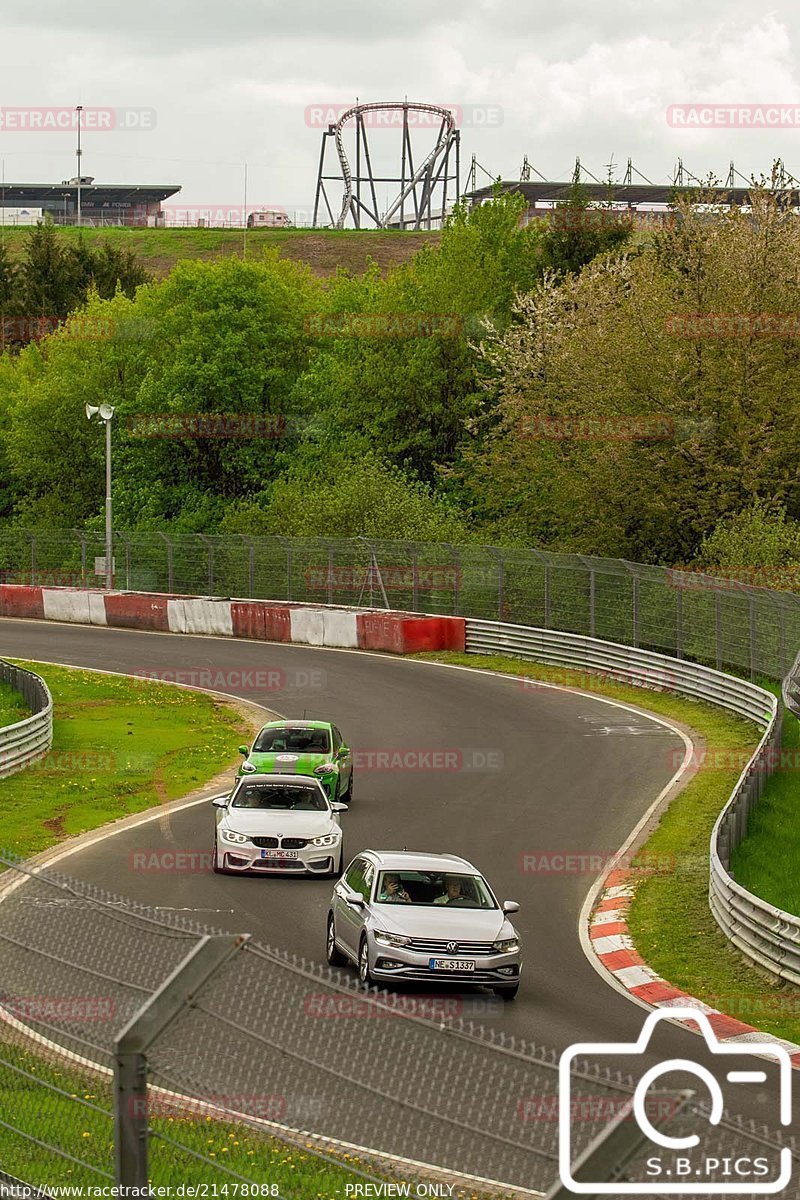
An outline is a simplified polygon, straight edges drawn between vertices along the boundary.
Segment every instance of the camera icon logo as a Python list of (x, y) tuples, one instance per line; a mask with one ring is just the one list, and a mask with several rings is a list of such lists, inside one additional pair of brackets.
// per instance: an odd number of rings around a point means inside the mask
[[(649, 1014), (636, 1043), (577, 1043), (563, 1052), (559, 1065), (559, 1171), (562, 1184), (577, 1195), (671, 1195), (690, 1194), (743, 1195), (775, 1194), (784, 1190), (792, 1178), (791, 1149), (783, 1147), (773, 1160), (741, 1154), (723, 1158), (709, 1156), (702, 1151), (700, 1132), (676, 1137), (655, 1126), (648, 1115), (647, 1091), (663, 1076), (675, 1072), (693, 1075), (699, 1080), (710, 1097), (708, 1124), (718, 1126), (724, 1114), (724, 1097), (719, 1078), (705, 1066), (690, 1059), (669, 1059), (650, 1068), (640, 1076), (632, 1100), (618, 1120), (631, 1116), (642, 1136), (641, 1145), (648, 1153), (646, 1170), (639, 1181), (618, 1180), (613, 1182), (586, 1179), (584, 1169), (576, 1179), (578, 1165), (589, 1167), (574, 1156), (572, 1141), (571, 1067), (576, 1058), (614, 1056), (615, 1063), (622, 1057), (631, 1056), (630, 1070), (635, 1072), (635, 1059), (644, 1055), (658, 1023), (668, 1021), (691, 1021), (698, 1027), (712, 1055), (773, 1059), (779, 1070), (779, 1119), (782, 1126), (791, 1125), (792, 1093), (792, 1063), (786, 1047), (774, 1042), (720, 1043), (705, 1013), (690, 1007), (660, 1009)], [(768, 1076), (759, 1061), (753, 1064), (753, 1070), (725, 1069), (723, 1061), (717, 1074), (731, 1084), (766, 1084)]]

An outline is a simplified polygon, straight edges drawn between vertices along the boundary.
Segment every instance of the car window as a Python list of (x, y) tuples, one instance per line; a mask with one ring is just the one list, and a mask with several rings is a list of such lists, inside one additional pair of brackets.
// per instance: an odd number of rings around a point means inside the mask
[(375, 873), (374, 865), (368, 862), (366, 866), (364, 877), (364, 881), (362, 894), (365, 900), (369, 901), (370, 899)]
[(253, 752), (267, 753), (276, 752), (330, 754), (330, 738), (328, 730), (314, 728), (283, 726), (281, 727), (268, 727), (261, 730), (253, 746)]
[(337, 727), (332, 726), (333, 742), (333, 749), (335, 755), (343, 744), (343, 739), (341, 734)]
[(379, 875), (376, 899), (378, 903), (403, 903), (418, 906), (455, 907), (478, 909), (496, 909), (497, 905), (484, 879), (478, 875), (462, 873), (450, 873), (398, 870), (385, 870)]
[(324, 811), (328, 809), (328, 802), (318, 787), (288, 783), (268, 783), (246, 782), (235, 791), (231, 804), (233, 808), (284, 811)]
[(365, 859), (357, 858), (349, 867), (345, 875), (345, 883), (354, 891), (363, 895), (363, 890), (365, 882), (365, 871), (367, 864)]

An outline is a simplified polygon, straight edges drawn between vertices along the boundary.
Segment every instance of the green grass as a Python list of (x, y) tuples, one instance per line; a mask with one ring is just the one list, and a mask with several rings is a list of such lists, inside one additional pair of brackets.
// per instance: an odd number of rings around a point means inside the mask
[(250, 726), (236, 709), (208, 695), (159, 683), (24, 662), (44, 678), (54, 698), (54, 734), (52, 750), (45, 758), (25, 770), (0, 781), (0, 810), (3, 814), (2, 846), (28, 856), (71, 836), (93, 829), (107, 822), (177, 798), (203, 785), (229, 765), (233, 776), (236, 746), (250, 735)]
[(31, 714), (22, 696), (7, 684), (0, 683), (0, 727), (13, 724), (24, 719)]
[[(50, 1184), (103, 1185), (113, 1171), (112, 1080), (45, 1057), (21, 1043), (16, 1034), (0, 1034), (0, 1086), (3, 1096), (3, 1119), (22, 1133), (0, 1127), (0, 1161), (4, 1170), (36, 1187)], [(243, 1125), (173, 1108), (170, 1116), (157, 1093), (151, 1096), (149, 1175), (152, 1185), (174, 1186), (181, 1183), (229, 1184), (232, 1196), (237, 1175), (255, 1183), (274, 1185), (287, 1200), (341, 1200), (345, 1184), (361, 1181), (354, 1171), (365, 1171), (375, 1178), (375, 1168), (354, 1156), (341, 1154), (341, 1163), (328, 1161), (309, 1152), (311, 1144), (285, 1142)], [(78, 1162), (28, 1141), (24, 1133), (53, 1144)]]
[[(377, 230), (261, 229), (247, 231), (247, 258), (258, 259), (267, 247), (278, 248), (282, 256), (308, 262), (317, 274), (330, 274), (339, 266), (358, 272), (365, 270), (370, 256), (384, 269), (406, 260), (427, 241), (438, 242), (440, 235), (438, 231), (425, 232)], [(157, 275), (164, 275), (181, 259), (212, 259), (234, 255), (242, 257), (244, 244), (243, 230), (206, 228), (167, 229), (162, 228), (58, 228), (59, 237), (71, 242), (82, 235), (90, 245), (103, 242), (134, 252), (145, 268)], [(21, 257), (27, 231), (25, 227), (0, 226), (0, 241), (4, 240), (13, 259)]]
[(800, 724), (794, 715), (787, 711), (784, 721), (780, 766), (768, 780), (763, 794), (750, 820), (747, 837), (732, 855), (732, 869), (738, 882), (768, 902), (796, 916), (800, 916), (800, 792)]
[[(628, 922), (637, 948), (649, 966), (673, 985), (728, 1014), (769, 1033), (800, 1043), (800, 990), (777, 985), (750, 966), (733, 950), (711, 915), (708, 903), (708, 856), (711, 829), (760, 737), (757, 727), (721, 709), (678, 696), (639, 689), (598, 676), (501, 656), (448, 653), (415, 656), (564, 684), (630, 703), (683, 724), (699, 735), (709, 752), (704, 765), (674, 800), (640, 850), (643, 860), (675, 863), (673, 872), (647, 875), (638, 883)], [(770, 812), (779, 807), (777, 800), (751, 825), (758, 852), (749, 856), (761, 866), (748, 877), (740, 873), (739, 856), (747, 854), (748, 838), (734, 861), (737, 879), (759, 894), (768, 867), (780, 887), (799, 859), (791, 850), (800, 846), (800, 831), (796, 828), (784, 854), (784, 843), (769, 840), (784, 824), (792, 803), (788, 793), (780, 820), (769, 822)], [(774, 853), (775, 843), (781, 846), (780, 856)], [(776, 779), (775, 789), (787, 785)]]

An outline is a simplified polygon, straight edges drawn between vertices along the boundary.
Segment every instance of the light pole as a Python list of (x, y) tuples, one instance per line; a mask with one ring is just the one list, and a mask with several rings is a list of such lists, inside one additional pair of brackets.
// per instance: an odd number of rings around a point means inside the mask
[(77, 151), (76, 155), (77, 163), (77, 226), (81, 228), (81, 159), (82, 155), (81, 144), (81, 126), (83, 105), (76, 106), (77, 118)]
[(106, 437), (106, 483), (105, 516), (105, 584), (106, 590), (113, 590), (113, 546), (111, 480), (111, 424), (115, 411), (115, 407), (105, 403), (98, 406), (93, 406), (87, 403), (85, 407), (86, 415), (89, 420), (97, 416), (105, 423)]

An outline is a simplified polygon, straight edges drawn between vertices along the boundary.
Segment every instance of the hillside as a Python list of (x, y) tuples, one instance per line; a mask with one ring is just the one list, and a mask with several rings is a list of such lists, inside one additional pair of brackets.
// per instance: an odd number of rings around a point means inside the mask
[[(370, 258), (374, 259), (384, 271), (407, 260), (427, 241), (439, 242), (440, 232), (358, 231), (263, 229), (247, 231), (247, 257), (258, 257), (266, 246), (278, 247), (281, 256), (308, 263), (317, 275), (330, 275), (340, 266), (358, 274), (365, 269)], [(217, 229), (85, 228), (81, 230), (59, 227), (59, 233), (66, 238), (77, 238), (80, 232), (91, 243), (100, 240), (134, 251), (146, 268), (156, 276), (165, 276), (181, 258), (211, 260), (230, 255), (243, 255), (243, 231)], [(21, 254), (26, 228), (6, 226), (0, 229), (0, 238), (4, 238), (13, 258)]]

